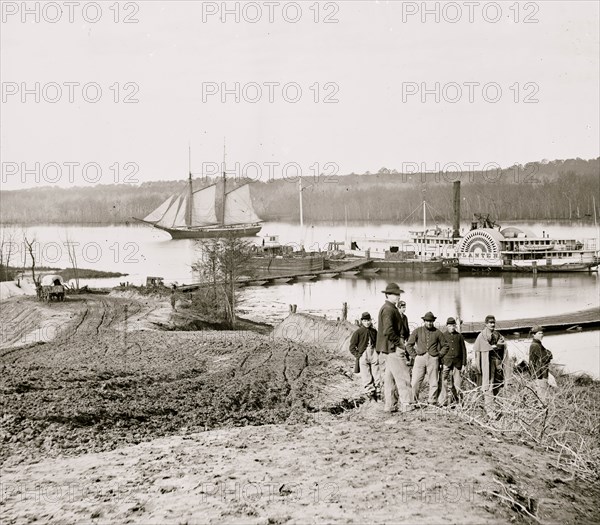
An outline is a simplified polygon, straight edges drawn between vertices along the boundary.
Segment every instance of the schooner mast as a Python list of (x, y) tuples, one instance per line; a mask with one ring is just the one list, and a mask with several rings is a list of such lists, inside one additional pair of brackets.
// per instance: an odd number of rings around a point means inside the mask
[(221, 226), (225, 224), (225, 215), (226, 185), (226, 140), (224, 137), (223, 158), (223, 167), (222, 178), (223, 182), (222, 201), (222, 206), (221, 219), (220, 224)]
[(257, 215), (253, 207), (249, 184), (246, 183), (228, 192), (226, 185), (226, 145), (224, 139), (222, 178), (222, 208), (217, 217), (218, 200), (218, 180), (204, 188), (194, 191), (191, 167), (191, 146), (189, 146), (189, 159), (188, 182), (187, 187), (180, 193), (171, 195), (159, 206), (143, 219), (135, 219), (167, 232), (175, 239), (196, 238), (217, 238), (226, 235), (234, 235), (238, 237), (245, 237), (255, 235), (262, 229), (262, 221)]
[(189, 173), (188, 180), (188, 194), (186, 216), (186, 226), (191, 227), (193, 223), (192, 219), (193, 201), (192, 173), (191, 172), (191, 145), (189, 142), (188, 146), (189, 150), (188, 159), (188, 169)]

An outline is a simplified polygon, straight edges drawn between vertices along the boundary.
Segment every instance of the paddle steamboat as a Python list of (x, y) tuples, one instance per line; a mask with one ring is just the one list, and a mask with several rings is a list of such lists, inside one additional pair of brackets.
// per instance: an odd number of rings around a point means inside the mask
[(457, 246), (458, 271), (480, 271), (487, 272), (502, 271), (525, 272), (566, 272), (597, 271), (600, 261), (596, 239), (578, 240), (566, 237), (554, 238), (544, 233), (541, 237), (523, 228), (509, 227), (504, 229), (488, 223), (485, 227), (475, 227), (460, 240)]

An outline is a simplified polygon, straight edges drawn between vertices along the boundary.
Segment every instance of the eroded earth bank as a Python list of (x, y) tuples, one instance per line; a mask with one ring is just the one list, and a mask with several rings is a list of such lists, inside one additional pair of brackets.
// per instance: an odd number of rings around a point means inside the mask
[(0, 303), (4, 331), (0, 348), (2, 523), (48, 522), (213, 523), (500, 523), (526, 522), (561, 523), (589, 523), (600, 520), (598, 483), (572, 476), (557, 466), (554, 455), (508, 434), (490, 431), (450, 412), (432, 408), (399, 415), (383, 415), (379, 404), (361, 403), (359, 382), (352, 375), (352, 358), (344, 346), (350, 326), (330, 323), (328, 328), (306, 316), (292, 316), (268, 335), (249, 332), (179, 331), (169, 305), (157, 298), (88, 295), (46, 305), (30, 297), (14, 297)]

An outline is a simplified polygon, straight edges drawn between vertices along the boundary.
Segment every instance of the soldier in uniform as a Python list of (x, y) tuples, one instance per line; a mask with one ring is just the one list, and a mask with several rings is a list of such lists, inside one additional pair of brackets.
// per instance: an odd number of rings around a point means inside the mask
[(533, 336), (529, 351), (529, 365), (531, 373), (536, 378), (536, 389), (538, 396), (542, 402), (546, 403), (548, 395), (548, 387), (549, 365), (553, 357), (551, 352), (541, 343), (544, 335), (544, 328), (538, 325), (534, 325), (531, 331)]
[(356, 359), (355, 373), (359, 371), (367, 398), (376, 401), (381, 398), (381, 377), (379, 365), (379, 356), (375, 351), (377, 336), (377, 330), (373, 328), (371, 316), (369, 312), (364, 312), (361, 317), (361, 326), (352, 335), (350, 341), (350, 351)]
[(444, 338), (448, 346), (447, 351), (441, 356), (442, 368), (442, 387), (439, 400), (440, 405), (444, 406), (453, 404), (460, 401), (461, 395), (461, 369), (466, 366), (467, 360), (467, 352), (464, 338), (462, 334), (457, 331), (457, 325), (456, 321), (453, 317), (449, 317), (446, 323), (447, 331), (443, 333)]

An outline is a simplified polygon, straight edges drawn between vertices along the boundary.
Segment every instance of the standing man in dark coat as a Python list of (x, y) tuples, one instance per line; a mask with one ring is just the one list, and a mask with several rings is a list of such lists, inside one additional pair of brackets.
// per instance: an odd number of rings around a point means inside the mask
[(543, 346), (542, 341), (544, 334), (544, 327), (535, 324), (532, 329), (533, 338), (529, 350), (529, 364), (530, 370), (536, 381), (536, 389), (538, 396), (542, 402), (546, 403), (548, 395), (548, 387), (549, 365), (553, 357), (551, 352)]
[(446, 322), (447, 332), (442, 333), (448, 346), (446, 352), (441, 356), (442, 368), (442, 388), (439, 400), (441, 406), (452, 405), (460, 401), (461, 395), (461, 369), (466, 366), (467, 360), (467, 352), (464, 338), (462, 334), (457, 331), (457, 325), (456, 321), (453, 317), (449, 317)]
[(406, 311), (407, 305), (405, 301), (401, 300), (398, 305), (398, 307), (400, 314), (401, 322), (400, 335), (407, 341), (410, 335), (410, 331), (408, 319), (406, 315)]
[(369, 312), (364, 312), (361, 317), (361, 325), (352, 335), (350, 341), (350, 351), (356, 359), (356, 367), (360, 373), (367, 398), (377, 401), (381, 396), (381, 377), (379, 365), (379, 356), (376, 352), (377, 329), (373, 328), (371, 316)]
[(422, 318), (424, 325), (414, 330), (411, 334), (407, 343), (407, 350), (414, 359), (414, 365), (412, 379), (412, 394), (415, 402), (418, 402), (419, 393), (423, 380), (426, 375), (429, 386), (428, 403), (436, 406), (439, 393), (439, 357), (447, 351), (447, 344), (440, 331), (433, 325), (436, 318), (432, 312), (427, 312)]
[(376, 350), (379, 354), (380, 360), (384, 367), (384, 412), (393, 412), (397, 410), (394, 401), (394, 387), (398, 389), (400, 408), (403, 412), (412, 410), (412, 395), (410, 385), (410, 370), (408, 364), (405, 343), (405, 339), (402, 335), (402, 318), (397, 306), (402, 292), (397, 283), (389, 283), (384, 291), (386, 301), (379, 311), (378, 320), (378, 334)]
[[(404, 300), (400, 300), (398, 304), (398, 309), (400, 313), (400, 334), (403, 339), (407, 341), (410, 335), (410, 331), (408, 319), (406, 315), (406, 311), (407, 305)], [(398, 393), (397, 388), (393, 388), (393, 405), (396, 405), (398, 400)], [(409, 371), (412, 372), (412, 359), (407, 353), (407, 362), (409, 365)]]

